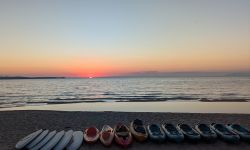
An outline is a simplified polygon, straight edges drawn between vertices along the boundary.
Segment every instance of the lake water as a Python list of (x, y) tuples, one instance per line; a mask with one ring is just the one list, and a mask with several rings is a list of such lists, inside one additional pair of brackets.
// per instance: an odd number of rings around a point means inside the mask
[(86, 103), (97, 102), (101, 102), (105, 103), (110, 102), (148, 102), (152, 101), (156, 102), (175, 101), (185, 101), (183, 102), (193, 101), (250, 101), (250, 77), (203, 77), (197, 78), (193, 77), (187, 78), (169, 78), (108, 78), (86, 79), (38, 79), (16, 80), (0, 80), (0, 107), (11, 107), (27, 105), (61, 104), (62, 103), (76, 103), (81, 102)]

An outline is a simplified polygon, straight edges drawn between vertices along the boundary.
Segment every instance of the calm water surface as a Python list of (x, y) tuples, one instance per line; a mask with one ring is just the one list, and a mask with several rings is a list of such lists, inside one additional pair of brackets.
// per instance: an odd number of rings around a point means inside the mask
[(37, 80), (39, 79), (19, 80), (0, 80), (0, 107), (11, 107), (27, 105), (53, 104), (62, 103), (91, 102), (137, 102), (160, 101), (208, 101), (206, 100), (215, 101), (250, 101), (250, 77), (202, 77), (200, 78), (130, 78), (86, 79), (45, 79)]

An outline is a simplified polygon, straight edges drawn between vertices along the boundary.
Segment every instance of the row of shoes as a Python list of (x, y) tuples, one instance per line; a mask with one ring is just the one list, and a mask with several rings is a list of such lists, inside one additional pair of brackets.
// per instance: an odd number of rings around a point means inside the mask
[(137, 141), (142, 142), (148, 140), (148, 139), (155, 142), (163, 142), (167, 140), (178, 143), (184, 141), (185, 139), (192, 142), (197, 142), (201, 140), (212, 142), (219, 138), (231, 143), (236, 143), (242, 140), (250, 142), (250, 131), (244, 127), (238, 124), (230, 124), (226, 125), (213, 123), (209, 125), (205, 124), (198, 124), (193, 128), (186, 124), (180, 124), (176, 125), (167, 123), (161, 125), (157, 124), (152, 124), (145, 126), (142, 120), (136, 119), (130, 123), (129, 127), (124, 124), (118, 124), (113, 128), (108, 125), (104, 125), (100, 132), (97, 127), (90, 127), (84, 130), (84, 132), (80, 131), (75, 131), (71, 130), (58, 132), (41, 129), (35, 132), (34, 132), (20, 140), (16, 145), (16, 149), (43, 150), (48, 150), (52, 149), (57, 150), (61, 150), (65, 149), (70, 150), (75, 150), (79, 149), (83, 141), (87, 143), (92, 144), (99, 140), (105, 146), (111, 146), (113, 140), (119, 145), (123, 147), (128, 147), (132, 142), (134, 137)]

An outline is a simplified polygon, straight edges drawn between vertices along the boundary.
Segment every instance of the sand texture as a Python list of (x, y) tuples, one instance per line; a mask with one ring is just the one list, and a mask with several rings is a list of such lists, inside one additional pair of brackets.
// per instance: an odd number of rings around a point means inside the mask
[[(0, 150), (13, 150), (16, 143), (19, 139), (36, 130), (41, 128), (45, 129), (61, 131), (59, 130), (66, 130), (70, 128), (74, 130), (82, 130), (90, 126), (95, 126), (100, 129), (104, 124), (108, 124), (112, 126), (120, 122), (124, 123), (129, 124), (129, 122), (137, 118), (144, 120), (146, 124), (153, 123), (159, 123), (168, 122), (177, 124), (178, 123), (187, 123), (193, 126), (198, 123), (210, 123), (214, 122), (221, 123), (239, 123), (246, 126), (248, 128), (250, 128), (250, 115), (240, 114), (213, 114), (169, 113), (143, 113), (109, 112), (74, 112), (52, 111), (4, 111), (0, 113)], [(224, 142), (218, 139), (216, 143), (206, 143), (202, 141), (196, 144), (193, 144), (186, 142), (179, 144), (168, 142), (162, 144), (158, 144), (148, 141), (144, 143), (133, 142), (133, 144), (127, 149), (134, 150), (156, 150), (176, 150), (180, 149), (191, 150), (218, 150), (216, 149), (225, 150), (237, 150), (235, 149), (245, 150), (250, 149), (250, 144), (243, 142), (236, 144), (229, 144)], [(84, 142), (81, 148), (83, 150), (93, 150), (124, 149), (117, 146), (114, 142), (111, 147), (107, 148), (103, 146), (100, 142), (93, 145), (88, 145)]]

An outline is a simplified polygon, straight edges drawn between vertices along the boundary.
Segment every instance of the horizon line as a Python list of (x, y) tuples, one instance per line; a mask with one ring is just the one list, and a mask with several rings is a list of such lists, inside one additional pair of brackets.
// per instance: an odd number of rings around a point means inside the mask
[(51, 79), (74, 78), (124, 78), (143, 77), (220, 77), (239, 76), (250, 76), (250, 71), (242, 71), (234, 72), (230, 71), (226, 72), (218, 71), (198, 71), (178, 72), (169, 72), (149, 71), (144, 71), (142, 72), (134, 72), (121, 74), (115, 75), (94, 76), (75, 76), (49, 75), (50, 76), (44, 75), (0, 75), (0, 79), (44, 79)]

